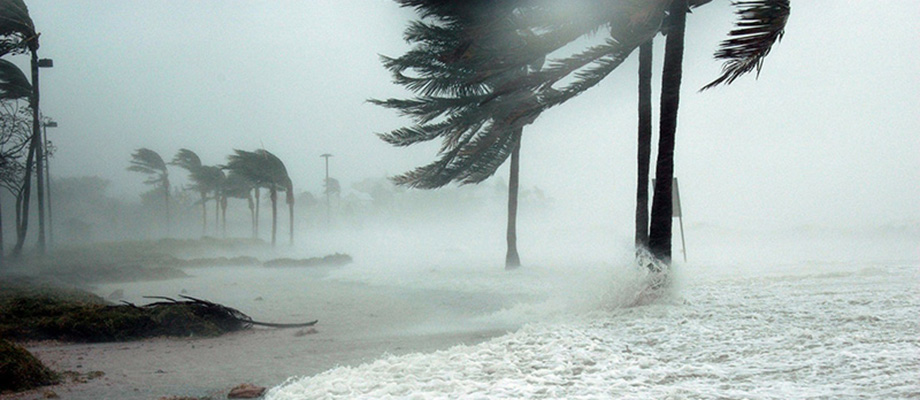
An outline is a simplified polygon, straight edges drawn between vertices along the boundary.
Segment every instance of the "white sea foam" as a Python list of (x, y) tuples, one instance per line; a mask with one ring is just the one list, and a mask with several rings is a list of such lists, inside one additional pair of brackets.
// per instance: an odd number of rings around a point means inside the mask
[[(871, 266), (848, 265), (835, 267), (800, 265), (796, 273), (748, 278), (683, 279), (679, 296), (645, 306), (621, 307), (629, 297), (625, 286), (601, 282), (617, 288), (606, 296), (584, 295), (592, 301), (577, 301), (558, 306), (558, 313), (566, 317), (527, 325), (517, 331), (477, 345), (459, 346), (433, 353), (385, 357), (360, 366), (336, 368), (314, 376), (293, 378), (269, 391), (267, 399), (403, 399), (558, 398), (583, 399), (606, 398), (740, 398), (769, 399), (804, 398), (907, 398), (919, 396), (920, 344), (917, 321), (920, 302), (918, 265)], [(483, 318), (520, 315), (532, 306), (534, 314), (553, 307), (538, 303), (486, 314)], [(571, 304), (592, 304), (580, 309)], [(560, 288), (572, 282), (559, 282)]]

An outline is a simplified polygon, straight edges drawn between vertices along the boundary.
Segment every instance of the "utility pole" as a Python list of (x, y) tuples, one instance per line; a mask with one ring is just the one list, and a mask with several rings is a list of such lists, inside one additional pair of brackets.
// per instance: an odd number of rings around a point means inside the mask
[(325, 153), (320, 156), (325, 159), (325, 174), (324, 189), (326, 197), (327, 209), (326, 219), (327, 227), (330, 223), (330, 219), (331, 211), (330, 201), (329, 178), (329, 158), (333, 156), (333, 154)]

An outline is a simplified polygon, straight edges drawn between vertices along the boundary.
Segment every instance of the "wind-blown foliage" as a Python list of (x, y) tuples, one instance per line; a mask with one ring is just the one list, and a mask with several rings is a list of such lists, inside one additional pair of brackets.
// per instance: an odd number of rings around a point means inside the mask
[(32, 93), (32, 87), (25, 75), (16, 65), (6, 60), (0, 59), (0, 100), (11, 100), (28, 98)]
[(721, 76), (701, 89), (705, 90), (721, 84), (730, 84), (741, 76), (755, 70), (759, 76), (765, 58), (769, 53), (773, 45), (781, 40), (790, 11), (790, 5), (788, 0), (747, 0), (734, 3), (738, 8), (735, 13), (740, 17), (734, 28), (729, 34), (729, 38), (722, 42), (714, 57), (720, 60), (726, 60), (723, 65), (723, 72)]
[(38, 45), (37, 34), (32, 20), (29, 14), (27, 6), (22, 0), (0, 0), (0, 56), (8, 54), (20, 53), (28, 51), (34, 51), (38, 49)]
[[(416, 97), (409, 99), (371, 100), (375, 104), (394, 109), (414, 120), (413, 125), (378, 135), (385, 141), (399, 147), (439, 139), (442, 143), (437, 161), (396, 177), (396, 183), (413, 187), (436, 188), (451, 182), (478, 183), (492, 175), (511, 153), (514, 132), (538, 118), (544, 111), (568, 101), (599, 83), (615, 69), (640, 45), (663, 31), (670, 0), (575, 0), (562, 2), (549, 0), (506, 0), (455, 2), (443, 0), (397, 0), (402, 6), (416, 8), (424, 20), (411, 22), (404, 38), (415, 47), (399, 58), (383, 57), (383, 64), (393, 75), (395, 82), (417, 93)], [(788, 0), (753, 0), (734, 3), (742, 17), (730, 35), (731, 49), (723, 57), (732, 60), (720, 82), (728, 83), (759, 65), (775, 41), (768, 38), (781, 36), (788, 13)], [(609, 34), (600, 43), (566, 56), (551, 58), (575, 39), (600, 32)], [(711, 0), (690, 0), (689, 8), (701, 6)], [(487, 15), (510, 15), (499, 23)]]
[(258, 187), (268, 188), (272, 205), (272, 245), (276, 244), (277, 216), (277, 194), (278, 190), (286, 192), (286, 202), (289, 206), (290, 224), (290, 240), (293, 245), (293, 208), (294, 202), (292, 181), (289, 176), (283, 162), (275, 155), (265, 150), (261, 149), (251, 152), (236, 149), (228, 158), (228, 163), (222, 168), (229, 171), (231, 175), (238, 175), (247, 181)]
[(154, 191), (162, 191), (164, 200), (165, 219), (167, 235), (169, 231), (170, 219), (169, 201), (170, 203), (170, 186), (167, 166), (159, 154), (152, 150), (145, 148), (138, 148), (132, 155), (131, 164), (127, 170), (142, 173), (148, 176), (144, 183), (154, 186)]

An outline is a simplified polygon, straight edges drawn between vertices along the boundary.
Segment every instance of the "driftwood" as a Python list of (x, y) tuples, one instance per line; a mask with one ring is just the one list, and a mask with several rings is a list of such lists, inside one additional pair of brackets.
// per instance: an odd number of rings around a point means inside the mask
[[(233, 323), (239, 324), (241, 329), (246, 329), (250, 328), (254, 325), (278, 328), (296, 328), (313, 326), (319, 322), (317, 320), (301, 323), (273, 323), (256, 321), (244, 313), (236, 309), (208, 301), (180, 294), (179, 296), (185, 300), (177, 300), (169, 297), (161, 296), (144, 296), (144, 298), (153, 299), (165, 300), (144, 305), (143, 308), (174, 306), (178, 305), (191, 307), (202, 314), (207, 315)], [(137, 307), (132, 304), (124, 302), (135, 307)]]

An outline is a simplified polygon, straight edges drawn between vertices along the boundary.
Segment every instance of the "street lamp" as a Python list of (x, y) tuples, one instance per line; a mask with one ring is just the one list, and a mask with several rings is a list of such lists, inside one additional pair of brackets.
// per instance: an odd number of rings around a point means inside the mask
[(48, 241), (49, 247), (53, 246), (53, 231), (52, 204), (51, 179), (50, 170), (50, 157), (52, 154), (50, 144), (47, 135), (47, 128), (50, 127), (54, 128), (58, 127), (58, 123), (52, 120), (47, 120), (42, 124), (43, 128), (43, 137), (45, 156), (45, 168), (46, 188), (48, 215)]
[(326, 197), (327, 209), (327, 213), (326, 217), (327, 221), (326, 221), (328, 226), (330, 222), (331, 207), (330, 206), (329, 173), (329, 158), (333, 156), (332, 154), (326, 153), (319, 156), (325, 159), (325, 178), (324, 185)]
[(40, 129), (39, 72), (39, 68), (49, 68), (53, 67), (53, 60), (49, 59), (37, 59), (37, 51), (32, 51), (32, 78), (33, 94), (32, 98), (33, 118), (33, 127), (32, 144), (36, 153), (36, 174), (38, 215), (39, 219), (38, 244), (39, 250), (42, 254), (46, 251), (44, 217), (44, 187), (45, 183), (43, 178), (43, 152)]

